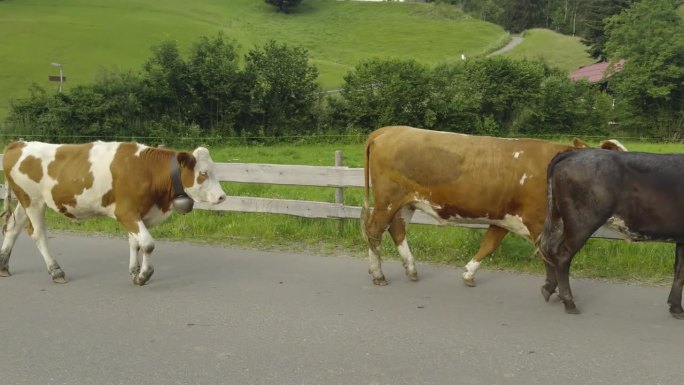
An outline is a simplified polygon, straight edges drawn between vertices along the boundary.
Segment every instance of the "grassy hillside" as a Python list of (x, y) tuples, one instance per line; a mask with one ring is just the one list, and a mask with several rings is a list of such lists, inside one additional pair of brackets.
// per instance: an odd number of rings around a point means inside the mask
[(122, 0), (116, 1), (94, 0), (5, 0), (0, 2), (0, 111), (0, 119), (5, 118), (8, 99), (25, 94), (32, 83), (57, 89), (57, 83), (48, 83), (47, 76), (59, 74), (49, 63), (56, 62), (63, 64), (68, 87), (90, 82), (101, 68), (137, 69), (149, 55), (149, 48), (165, 39), (175, 39), (183, 49), (202, 35), (213, 35), (220, 31), (238, 42), (244, 52), (270, 39), (302, 46), (309, 50), (311, 60), (319, 68), (321, 84), (325, 90), (342, 84), (342, 76), (360, 60), (371, 57), (389, 57), (414, 58), (427, 64), (456, 59), (462, 53), (472, 56), (483, 54), (501, 45), (506, 38), (505, 32), (498, 26), (465, 17), (450, 7), (411, 3), (370, 3), (330, 0), (305, 0), (295, 13), (286, 15), (275, 12), (274, 8), (258, 0), (206, 0), (178, 1)]
[(528, 58), (541, 60), (554, 67), (557, 67), (569, 72), (577, 69), (582, 66), (596, 62), (586, 52), (586, 46), (580, 42), (580, 38), (560, 34), (547, 29), (531, 29), (525, 32), (523, 42), (504, 55), (515, 58)]

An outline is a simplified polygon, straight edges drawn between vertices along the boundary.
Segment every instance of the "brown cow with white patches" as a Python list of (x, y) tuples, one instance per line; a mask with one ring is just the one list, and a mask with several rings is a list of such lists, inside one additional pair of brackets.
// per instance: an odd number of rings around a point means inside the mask
[[(49, 207), (72, 219), (84, 219), (96, 216), (108, 216), (120, 222), (129, 233), (130, 256), (129, 271), (135, 284), (144, 285), (154, 273), (150, 258), (155, 243), (147, 230), (170, 216), (173, 207), (180, 212), (191, 211), (193, 201), (200, 202), (219, 203), (225, 200), (226, 196), (214, 174), (214, 163), (207, 149), (200, 146), (191, 153), (148, 147), (137, 143), (97, 142), (83, 144), (54, 144), (18, 141), (10, 144), (5, 148), (3, 161), (6, 183), (4, 240), (0, 252), (0, 276), (10, 276), (8, 266), (11, 252), (22, 227), (26, 227), (42, 255), (54, 282), (66, 283), (65, 274), (48, 250), (44, 218), (45, 208)], [(19, 202), (13, 213), (11, 206), (12, 193)]]
[[(392, 126), (379, 129), (370, 134), (365, 146), (365, 191), (362, 224), (363, 234), (369, 246), (369, 272), (376, 285), (387, 285), (382, 269), (379, 250), (382, 236), (388, 230), (402, 258), (406, 274), (412, 280), (418, 280), (414, 259), (406, 241), (406, 228), (415, 210), (419, 209), (443, 223), (465, 223), (490, 225), (478, 251), (466, 267), (463, 278), (467, 286), (474, 286), (474, 276), (483, 258), (493, 252), (500, 244), (508, 232), (516, 233), (532, 243), (542, 231), (546, 212), (546, 169), (550, 161), (556, 154), (570, 149), (588, 147), (581, 141), (575, 138), (574, 147), (534, 139), (508, 139), (433, 131), (403, 126)], [(601, 147), (618, 151), (627, 151), (619, 142), (612, 140), (601, 143)], [(375, 208), (369, 211), (369, 188), (372, 184)]]

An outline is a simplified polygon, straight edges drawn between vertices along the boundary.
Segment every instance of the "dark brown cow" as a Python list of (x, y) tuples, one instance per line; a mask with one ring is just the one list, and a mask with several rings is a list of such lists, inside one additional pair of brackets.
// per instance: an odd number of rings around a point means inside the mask
[[(96, 216), (109, 216), (119, 221), (129, 233), (130, 257), (129, 271), (135, 284), (144, 285), (154, 272), (150, 259), (155, 243), (147, 230), (170, 216), (172, 207), (184, 213), (192, 209), (192, 201), (215, 203), (223, 202), (226, 196), (214, 174), (214, 164), (206, 148), (200, 147), (190, 153), (149, 147), (135, 143), (103, 142), (64, 145), (22, 141), (12, 143), (5, 148), (3, 161), (6, 183), (4, 240), (0, 252), (0, 276), (9, 276), (8, 262), (15, 242), (25, 224), (42, 255), (54, 282), (66, 283), (65, 274), (48, 250), (44, 218), (45, 207), (49, 207), (72, 219), (84, 219)], [(20, 202), (12, 214), (11, 208), (12, 192)]]
[(674, 278), (668, 300), (671, 314), (676, 318), (684, 319), (684, 310), (682, 306), (682, 290), (684, 283), (684, 154), (619, 153), (599, 150), (588, 150), (560, 154), (551, 161), (548, 170), (548, 212), (543, 232), (539, 239), (539, 248), (545, 258), (547, 277), (541, 292), (547, 301), (556, 288), (567, 312), (573, 314), (578, 313), (569, 284), (569, 272), (572, 259), (596, 229), (605, 224), (624, 236), (628, 241), (663, 241), (676, 243)]
[[(556, 154), (574, 147), (532, 139), (508, 139), (432, 131), (403, 126), (393, 126), (379, 129), (369, 135), (365, 147), (365, 193), (362, 220), (363, 233), (369, 245), (369, 271), (375, 284), (383, 286), (387, 283), (381, 269), (380, 244), (384, 232), (388, 230), (402, 258), (407, 276), (413, 280), (418, 279), (414, 259), (406, 240), (406, 227), (416, 209), (420, 209), (443, 223), (473, 223), (490, 225), (478, 251), (466, 267), (463, 278), (467, 285), (474, 286), (474, 276), (483, 258), (495, 250), (508, 232), (516, 233), (531, 242), (541, 233), (546, 212), (546, 167)], [(601, 147), (624, 150), (623, 146), (616, 141), (605, 141)], [(374, 210), (369, 214), (369, 185), (373, 188)], [(576, 138), (575, 147), (587, 147)]]

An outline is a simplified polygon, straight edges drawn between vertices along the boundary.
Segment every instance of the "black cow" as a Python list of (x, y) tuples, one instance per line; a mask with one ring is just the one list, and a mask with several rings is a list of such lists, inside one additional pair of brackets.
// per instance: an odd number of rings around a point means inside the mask
[(558, 155), (550, 162), (547, 172), (548, 209), (544, 229), (538, 240), (538, 245), (544, 257), (546, 266), (546, 282), (542, 289), (542, 294), (547, 302), (557, 286), (567, 313), (578, 314), (569, 283), (569, 271), (572, 258), (598, 228), (605, 224), (622, 234), (629, 241), (663, 241), (676, 243), (673, 284), (668, 299), (671, 314), (676, 318), (684, 319), (684, 312), (681, 302), (684, 279), (684, 154), (656, 154), (599, 150), (567, 151)]

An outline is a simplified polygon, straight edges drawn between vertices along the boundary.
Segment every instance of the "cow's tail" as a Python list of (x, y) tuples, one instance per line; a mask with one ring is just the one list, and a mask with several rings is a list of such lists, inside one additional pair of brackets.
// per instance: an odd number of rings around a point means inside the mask
[(11, 189), (6, 176), (4, 187), (5, 187), (4, 204), (2, 215), (3, 220), (2, 233), (5, 235), (9, 221), (12, 215), (12, 207), (11, 200), (12, 198), (11, 193)]
[(543, 230), (536, 241), (537, 250), (539, 251), (545, 262), (553, 264), (553, 259), (548, 257), (556, 254), (561, 243), (564, 230), (564, 223), (554, 196), (552, 179), (555, 167), (561, 161), (572, 151), (557, 154), (551, 161), (547, 170), (547, 210)]
[(370, 155), (373, 139), (369, 138), (365, 143), (364, 162), (364, 195), (360, 221), (361, 228), (361, 232), (364, 240), (370, 245), (367, 229), (367, 223), (370, 217), (369, 197), (370, 185)]

